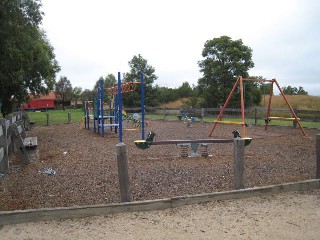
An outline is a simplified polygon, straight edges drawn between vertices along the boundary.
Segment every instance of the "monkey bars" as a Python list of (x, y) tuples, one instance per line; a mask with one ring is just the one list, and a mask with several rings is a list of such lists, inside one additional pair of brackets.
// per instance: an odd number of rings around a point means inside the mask
[[(122, 92), (120, 93), (123, 93), (135, 91), (137, 84), (141, 84), (141, 82), (123, 82), (121, 86)], [(116, 85), (115, 87), (107, 88), (104, 89), (107, 90), (108, 93), (114, 95), (118, 94), (118, 88)]]

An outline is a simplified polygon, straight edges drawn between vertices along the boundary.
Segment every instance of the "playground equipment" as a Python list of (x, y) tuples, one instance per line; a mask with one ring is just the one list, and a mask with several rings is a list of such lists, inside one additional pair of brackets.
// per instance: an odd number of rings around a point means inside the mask
[(189, 127), (191, 126), (192, 125), (190, 124), (195, 122), (195, 118), (193, 117), (189, 117), (187, 113), (185, 113), (182, 115), (184, 119), (184, 123), (186, 123), (186, 126)]
[[(243, 81), (265, 82), (269, 82), (270, 84), (270, 94), (267, 112), (265, 122), (265, 129), (267, 130), (269, 122), (272, 120), (276, 120), (295, 121), (299, 126), (304, 136), (306, 136), (306, 134), (300, 122), (300, 117), (299, 119), (291, 106), (282, 89), (278, 83), (276, 79), (268, 80), (262, 80), (250, 78), (243, 78), (239, 76), (232, 89), (218, 116), (210, 132), (208, 136), (211, 137), (215, 128), (218, 124), (235, 124), (242, 125), (242, 135), (246, 137), (246, 131), (245, 116), (244, 111), (245, 113), (244, 98)], [(293, 117), (288, 118), (284, 117), (271, 117), (270, 114), (271, 106), (271, 102), (273, 94), (273, 84), (276, 84), (277, 87), (283, 97), (289, 108)], [(239, 84), (240, 88), (240, 92), (241, 110), (241, 117), (242, 121), (238, 122), (234, 121), (222, 121), (221, 118), (225, 109), (229, 102), (232, 96), (232, 95), (236, 90)]]
[[(121, 93), (123, 93), (135, 91), (137, 85), (142, 83), (138, 82), (124, 82), (123, 84), (122, 82), (121, 89), (122, 87)], [(117, 95), (118, 93), (118, 88), (116, 85), (115, 87), (107, 88), (104, 89), (111, 95)]]
[[(127, 121), (133, 123), (134, 127), (138, 129), (142, 128), (141, 127), (140, 115), (138, 113), (134, 113), (132, 116), (125, 113), (127, 112), (123, 111), (123, 121)], [(146, 126), (148, 126), (148, 124), (149, 123), (145, 122)]]
[[(144, 109), (144, 76), (141, 72), (141, 82), (121, 82), (121, 75), (118, 71), (118, 85), (114, 87), (108, 88), (104, 88), (103, 78), (99, 82), (98, 93), (98, 97), (93, 101), (86, 101), (84, 107), (84, 127), (88, 129), (90, 128), (90, 120), (93, 120), (94, 126), (94, 131), (104, 137), (105, 133), (105, 128), (110, 127), (111, 132), (115, 128), (115, 134), (119, 128), (120, 133), (118, 137), (122, 139), (122, 120), (132, 121), (136, 127), (142, 127), (142, 136), (144, 139), (144, 129), (145, 125), (144, 116), (145, 118)], [(132, 117), (126, 114), (122, 110), (122, 93), (131, 92), (135, 90), (138, 84), (141, 84), (141, 120)], [(108, 94), (109, 98), (109, 102), (108, 107), (106, 107), (105, 94), (105, 90)]]
[[(207, 157), (208, 155), (208, 144), (221, 143), (233, 143), (235, 137), (236, 138), (241, 138), (240, 131), (236, 130), (234, 131), (233, 132), (234, 138), (226, 139), (208, 139), (186, 140), (168, 140), (154, 141), (154, 137), (157, 135), (153, 132), (149, 132), (148, 136), (147, 136), (146, 140), (136, 140), (135, 143), (136, 147), (141, 148), (139, 149), (145, 150), (151, 147), (151, 145), (161, 145), (174, 144), (180, 147), (181, 149), (181, 156), (184, 157), (188, 157), (188, 147), (191, 147), (191, 157), (195, 157), (200, 155), (203, 157)], [(251, 143), (252, 139), (253, 138), (246, 137), (241, 139), (245, 139), (245, 146), (249, 145)], [(198, 151), (200, 148), (200, 154)]]

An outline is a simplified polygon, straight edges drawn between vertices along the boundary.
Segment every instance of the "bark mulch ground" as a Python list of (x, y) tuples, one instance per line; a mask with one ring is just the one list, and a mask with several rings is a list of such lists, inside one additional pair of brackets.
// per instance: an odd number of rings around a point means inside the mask
[[(102, 138), (91, 130), (81, 130), (77, 124), (36, 127), (28, 132), (28, 136), (38, 136), (38, 146), (35, 152), (30, 155), (31, 161), (30, 165), (21, 165), (16, 152), (11, 155), (10, 172), (5, 176), (0, 178), (0, 211), (8, 210), (102, 204), (119, 202), (119, 192), (116, 153), (116, 146), (119, 142), (118, 135), (109, 132), (106, 137)], [(123, 141), (127, 146), (129, 170), (130, 189), (133, 201), (165, 198), (169, 197), (232, 190), (233, 186), (233, 144), (209, 144), (209, 157), (181, 158), (179, 146), (173, 145), (152, 146), (147, 150), (142, 150), (135, 147), (134, 140), (141, 139), (141, 131), (133, 130), (129, 123), (124, 123)], [(311, 179), (315, 177), (316, 158), (315, 153), (315, 140), (318, 129), (305, 129), (309, 137), (303, 137), (298, 128), (270, 126), (267, 132), (263, 127), (249, 126), (246, 134), (255, 138), (245, 150), (245, 171), (246, 187), (262, 186)], [(206, 138), (212, 126), (212, 123), (194, 123), (189, 127), (183, 122), (150, 121), (150, 126), (145, 130), (157, 132), (156, 140), (179, 139), (201, 139)], [(218, 125), (213, 134), (214, 138), (233, 138), (232, 132), (236, 126), (224, 125)], [(43, 170), (52, 170), (51, 175)]]

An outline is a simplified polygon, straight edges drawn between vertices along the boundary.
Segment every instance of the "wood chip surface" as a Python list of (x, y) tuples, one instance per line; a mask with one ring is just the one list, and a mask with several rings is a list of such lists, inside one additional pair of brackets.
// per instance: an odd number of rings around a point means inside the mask
[[(120, 201), (116, 152), (116, 146), (119, 142), (118, 135), (108, 129), (107, 136), (103, 138), (91, 130), (85, 129), (81, 130), (78, 124), (68, 124), (38, 127), (34, 127), (26, 136), (37, 136), (38, 146), (30, 155), (31, 163), (27, 165), (22, 165), (19, 160), (17, 152), (11, 155), (10, 170), (6, 176), (0, 178), (0, 210), (5, 211), (9, 210), (115, 203)], [(123, 140), (127, 147), (129, 167), (129, 180), (132, 201), (165, 198), (177, 196), (233, 190), (233, 143), (208, 145), (209, 158), (198, 157), (181, 158), (180, 149), (177, 145), (166, 145), (152, 146), (146, 150), (137, 149), (133, 141), (141, 139), (141, 130), (133, 130), (131, 123), (124, 123)], [(245, 150), (245, 187), (263, 186), (311, 179), (315, 177), (316, 158), (315, 151), (317, 129), (305, 129), (309, 137), (303, 137), (298, 128), (270, 126), (267, 132), (263, 126), (257, 127), (252, 126), (247, 128), (247, 136), (252, 136), (254, 140)], [(188, 139), (203, 139), (207, 137), (212, 125), (211, 123), (192, 123), (190, 127), (182, 121), (167, 122), (161, 121), (150, 121), (146, 131), (155, 131), (157, 140)], [(230, 125), (218, 125), (213, 134), (213, 138), (233, 138), (232, 132), (238, 126)], [(46, 174), (43, 169), (55, 170), (55, 174)]]

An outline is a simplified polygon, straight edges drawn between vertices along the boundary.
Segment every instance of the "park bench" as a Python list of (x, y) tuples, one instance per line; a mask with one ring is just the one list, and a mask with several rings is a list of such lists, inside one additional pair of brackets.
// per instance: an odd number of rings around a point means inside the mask
[(203, 122), (204, 114), (205, 112), (203, 108), (201, 109), (185, 108), (186, 109), (181, 109), (180, 112), (177, 117), (178, 117), (179, 120), (186, 119), (193, 119), (197, 118), (202, 122)]
[(14, 146), (15, 146), (20, 156), (20, 161), (24, 164), (28, 164), (30, 163), (27, 150), (37, 147), (37, 137), (26, 137), (26, 127), (29, 123), (27, 121), (28, 118), (24, 115), (28, 114), (24, 112), (17, 112), (7, 116), (4, 118), (0, 118), (0, 173), (6, 173), (9, 168), (9, 154), (14, 151)]

